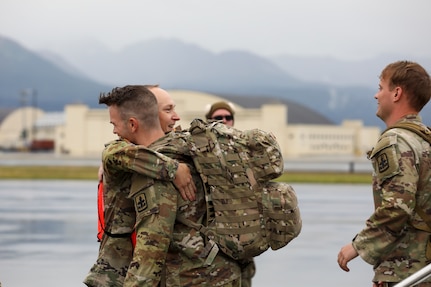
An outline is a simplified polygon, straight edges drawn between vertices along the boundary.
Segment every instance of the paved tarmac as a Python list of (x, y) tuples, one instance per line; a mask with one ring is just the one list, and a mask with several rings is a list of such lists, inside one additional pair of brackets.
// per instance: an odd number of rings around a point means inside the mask
[[(83, 286), (82, 281), (93, 264), (96, 260), (99, 244), (96, 240), (97, 226), (97, 212), (96, 205), (97, 181), (28, 180), (0, 180), (0, 249), (0, 282), (3, 287), (23, 286), (44, 287), (57, 286), (68, 287)], [(322, 287), (344, 286), (355, 287), (371, 286), (372, 266), (357, 257), (349, 265), (351, 272), (344, 272), (339, 268), (336, 260), (338, 252), (343, 245), (351, 241), (354, 235), (362, 229), (373, 208), (371, 185), (324, 184), (293, 184), (297, 194), (303, 222), (301, 234), (285, 247), (275, 251), (269, 250), (256, 258), (257, 272), (253, 280), (253, 287), (317, 286)]]
[(23, 152), (0, 152), (0, 166), (28, 166), (32, 165), (51, 166), (99, 166), (101, 161), (101, 155), (83, 156), (58, 155), (51, 152), (39, 152), (35, 153)]

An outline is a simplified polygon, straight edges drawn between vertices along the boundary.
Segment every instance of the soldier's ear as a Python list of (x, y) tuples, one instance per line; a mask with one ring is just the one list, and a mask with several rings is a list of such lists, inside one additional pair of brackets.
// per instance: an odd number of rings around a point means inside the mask
[(133, 117), (130, 117), (128, 121), (128, 125), (131, 131), (134, 132), (138, 129), (138, 126), (139, 124), (137, 119)]
[(397, 86), (393, 91), (393, 97), (394, 101), (399, 101), (401, 99), (403, 91), (402, 88)]

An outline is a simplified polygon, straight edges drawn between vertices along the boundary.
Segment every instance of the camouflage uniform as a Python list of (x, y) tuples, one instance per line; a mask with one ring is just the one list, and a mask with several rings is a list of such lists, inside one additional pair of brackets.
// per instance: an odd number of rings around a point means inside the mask
[(251, 287), (252, 285), (252, 279), (254, 276), (256, 272), (256, 266), (253, 258), (249, 259), (240, 261), (241, 271), (241, 287)]
[[(376, 145), (369, 155), (374, 169), (373, 178), (373, 187), (375, 211), (367, 221), (366, 226), (353, 240), (353, 246), (364, 260), (374, 266), (375, 275), (372, 281), (393, 282), (399, 282), (427, 265), (431, 258), (426, 256), (427, 245), (430, 239), (430, 233), (417, 229), (425, 226), (424, 222), (414, 209), (416, 205), (420, 208), (429, 216), (431, 212), (431, 169), (430, 144), (414, 133), (400, 128), (395, 128), (382, 133)], [(420, 116), (410, 115), (400, 120), (414, 123), (423, 126)], [(431, 286), (428, 282), (427, 285), (417, 285), (419, 286)]]
[(206, 203), (203, 190), (202, 182), (194, 167), (190, 158), (186, 156), (189, 151), (184, 133), (170, 133), (165, 137), (152, 144), (151, 148), (180, 161), (189, 164), (195, 184), (198, 190), (195, 202), (184, 201), (170, 182), (157, 181), (138, 175), (134, 175), (130, 195), (134, 202), (137, 213), (136, 229), (137, 235), (137, 241), (132, 262), (127, 272), (124, 287), (147, 286), (158, 286), (161, 280), (165, 280), (166, 286), (212, 286), (239, 287), (241, 282), (241, 272), (239, 263), (220, 252), (214, 254), (217, 246), (211, 247), (200, 232), (181, 223), (181, 218), (185, 218), (197, 223), (203, 223), (206, 212)]
[(132, 171), (144, 174), (152, 178), (170, 180), (174, 178), (179, 163), (163, 155), (144, 148), (136, 149), (134, 145), (122, 140), (117, 140), (108, 144), (102, 154), (104, 173), (104, 200), (105, 220), (106, 224), (105, 228), (105, 232), (100, 245), (98, 259), (83, 282), (88, 286), (123, 286), (123, 281), (132, 258), (133, 250), (130, 236), (134, 228), (135, 220), (136, 216), (133, 203), (128, 197), (130, 191)]

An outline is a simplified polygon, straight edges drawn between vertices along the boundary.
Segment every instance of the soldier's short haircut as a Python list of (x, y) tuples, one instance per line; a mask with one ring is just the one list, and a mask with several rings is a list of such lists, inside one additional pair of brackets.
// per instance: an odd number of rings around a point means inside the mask
[(138, 85), (126, 85), (128, 86), (114, 88), (110, 93), (101, 93), (99, 97), (99, 104), (105, 104), (108, 106), (114, 105), (118, 107), (123, 120), (127, 120), (128, 118), (133, 117), (148, 126), (154, 126), (155, 123), (159, 121), (158, 116), (158, 106), (157, 101), (153, 93), (149, 89), (150, 86)]
[(408, 96), (409, 103), (415, 110), (420, 111), (427, 104), (431, 97), (431, 80), (429, 75), (423, 67), (417, 63), (409, 61), (397, 61), (386, 66), (381, 73), (380, 78), (389, 82), (389, 87), (393, 89), (398, 86), (404, 90)]

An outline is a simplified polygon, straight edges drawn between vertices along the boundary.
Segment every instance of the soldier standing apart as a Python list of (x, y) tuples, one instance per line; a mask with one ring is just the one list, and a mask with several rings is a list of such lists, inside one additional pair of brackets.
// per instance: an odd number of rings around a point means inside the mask
[[(208, 110), (205, 116), (207, 120), (215, 120), (222, 121), (225, 125), (234, 127), (234, 117), (235, 111), (234, 106), (231, 102), (220, 101), (214, 103), (206, 109)], [(244, 260), (240, 262), (241, 268), (241, 287), (252, 287), (252, 279), (256, 272), (256, 267), (253, 258), (248, 259), (250, 260)]]
[[(393, 286), (427, 265), (431, 260), (431, 232), (423, 218), (431, 218), (431, 151), (430, 144), (420, 136), (415, 133), (404, 128), (392, 128), (395, 124), (410, 123), (426, 129), (421, 120), (419, 113), (431, 97), (431, 82), (430, 77), (426, 70), (417, 63), (406, 61), (399, 61), (390, 64), (384, 68), (380, 76), (379, 90), (375, 96), (378, 104), (377, 115), (386, 124), (387, 128), (381, 135), (376, 145), (368, 155), (373, 165), (373, 189), (375, 210), (366, 222), (366, 226), (355, 236), (352, 242), (342, 247), (338, 255), (338, 265), (345, 271), (349, 271), (347, 263), (359, 255), (363, 260), (372, 265), (375, 273), (372, 286), (377, 287)], [(415, 286), (431, 286), (431, 278)]]
[(235, 113), (233, 104), (224, 101), (220, 101), (215, 103), (208, 107), (208, 111), (205, 116), (207, 120), (222, 120), (224, 124), (230, 126), (234, 127), (234, 115)]

